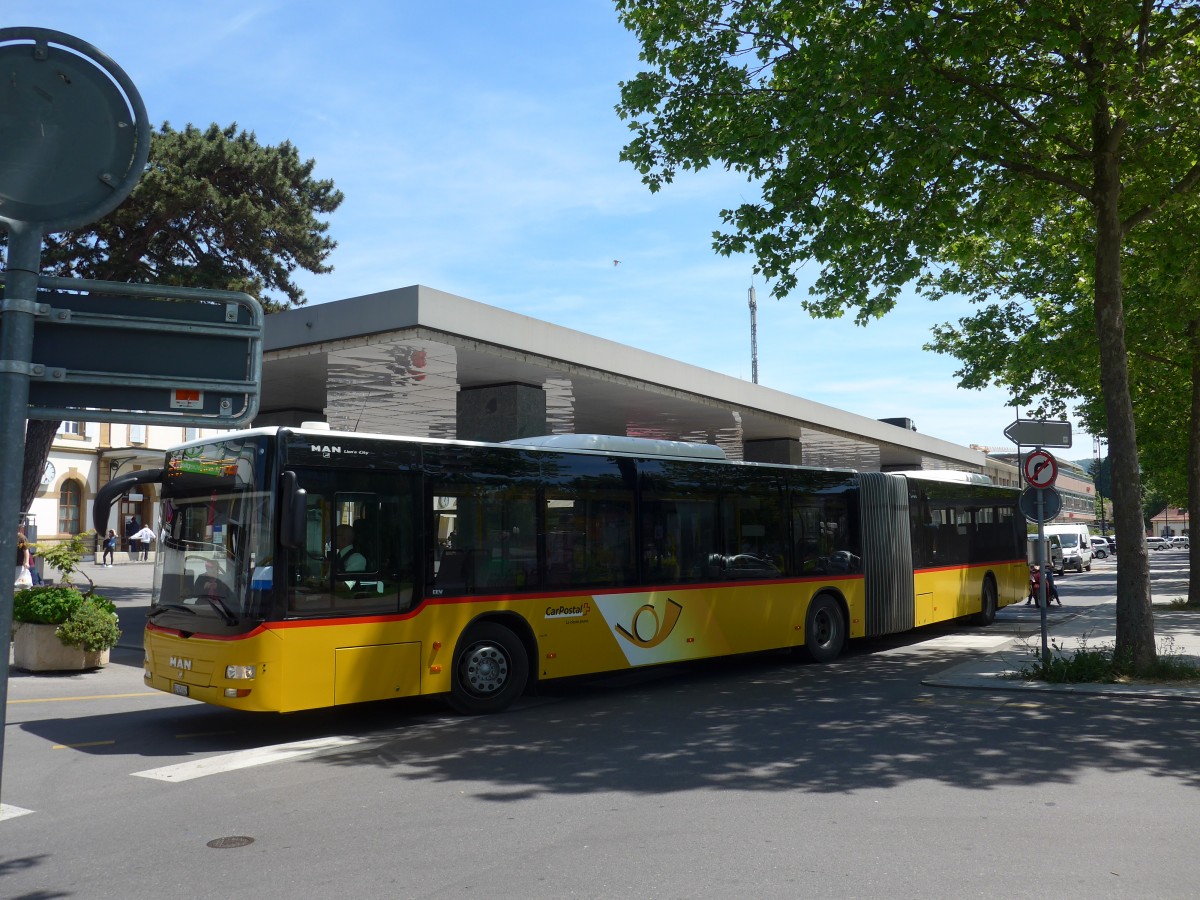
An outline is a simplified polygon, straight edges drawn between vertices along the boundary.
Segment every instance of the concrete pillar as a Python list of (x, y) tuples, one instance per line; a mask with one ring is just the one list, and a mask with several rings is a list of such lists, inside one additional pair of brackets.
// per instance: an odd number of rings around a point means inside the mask
[(743, 459), (748, 462), (753, 462), (798, 465), (802, 465), (802, 445), (798, 439), (784, 438), (774, 439), (749, 440), (743, 441)]
[(497, 442), (547, 434), (546, 397), (541, 387), (522, 383), (507, 383), (460, 389), (457, 396), (456, 435), (458, 439)]

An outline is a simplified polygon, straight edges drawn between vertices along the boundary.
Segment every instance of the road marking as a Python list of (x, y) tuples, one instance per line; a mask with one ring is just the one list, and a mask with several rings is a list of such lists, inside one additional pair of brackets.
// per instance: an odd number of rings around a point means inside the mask
[(1013, 640), (1013, 635), (952, 634), (948, 634), (915, 644), (885, 650), (875, 655), (908, 655), (927, 654), (951, 650), (992, 650)]
[(98, 741), (84, 742), (79, 743), (55, 745), (51, 748), (55, 750), (64, 749), (71, 749), (88, 747), (114, 745), (117, 742), (114, 740), (102, 740)]
[(362, 737), (332, 736), (263, 747), (132, 773), (135, 776), (175, 783), (275, 762), (320, 754), (325, 751), (337, 749), (362, 743), (369, 739)]
[(16, 818), (25, 815), (30, 814), (34, 811), (11, 805), (0, 803), (0, 821)]
[(163, 693), (158, 691), (133, 693), (98, 695), (88, 695), (59, 697), (23, 699), (15, 700), (11, 699), (7, 701), (9, 705), (48, 702), (62, 702), (86, 700), (117, 699), (151, 696)]

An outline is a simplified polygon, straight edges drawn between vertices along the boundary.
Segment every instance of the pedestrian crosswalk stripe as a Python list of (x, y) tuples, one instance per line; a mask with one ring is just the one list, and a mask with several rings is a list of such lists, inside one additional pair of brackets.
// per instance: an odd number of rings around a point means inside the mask
[(132, 773), (136, 776), (169, 782), (181, 782), (203, 777), (295, 758), (316, 755), (328, 750), (338, 749), (360, 743), (365, 739), (360, 737), (332, 736), (251, 749)]

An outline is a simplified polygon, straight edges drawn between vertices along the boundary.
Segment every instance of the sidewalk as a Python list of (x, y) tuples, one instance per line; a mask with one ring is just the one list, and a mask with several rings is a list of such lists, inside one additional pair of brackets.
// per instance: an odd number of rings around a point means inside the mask
[[(1022, 635), (995, 650), (923, 679), (921, 683), (932, 686), (1040, 693), (1067, 693), (1200, 702), (1200, 682), (1189, 684), (1169, 684), (1146, 682), (1122, 684), (1054, 684), (1024, 681), (1017, 673), (1021, 668), (1029, 665), (1041, 647), (1039, 609), (1021, 604), (1001, 609), (992, 628), (1017, 631)], [(1047, 630), (1050, 641), (1068, 651), (1084, 646), (1097, 648), (1114, 643), (1116, 606), (1115, 599), (1089, 606), (1055, 607), (1047, 613)], [(1160, 655), (1185, 656), (1200, 664), (1200, 615), (1193, 611), (1176, 611), (1156, 606), (1154, 610), (1155, 635)]]

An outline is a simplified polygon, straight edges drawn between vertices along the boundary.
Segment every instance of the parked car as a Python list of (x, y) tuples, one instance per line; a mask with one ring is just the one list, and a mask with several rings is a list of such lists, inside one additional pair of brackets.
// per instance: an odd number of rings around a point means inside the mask
[(1154, 537), (1146, 537), (1146, 546), (1148, 550), (1153, 550), (1157, 551), (1170, 549), (1170, 543), (1166, 538)]
[(1184, 549), (1190, 549), (1190, 541), (1188, 536), (1175, 536), (1170, 539), (1172, 548), (1177, 549), (1181, 548)]
[(1091, 541), (1094, 556), (1099, 559), (1106, 559), (1110, 552), (1108, 542), (1104, 537), (1092, 536)]

